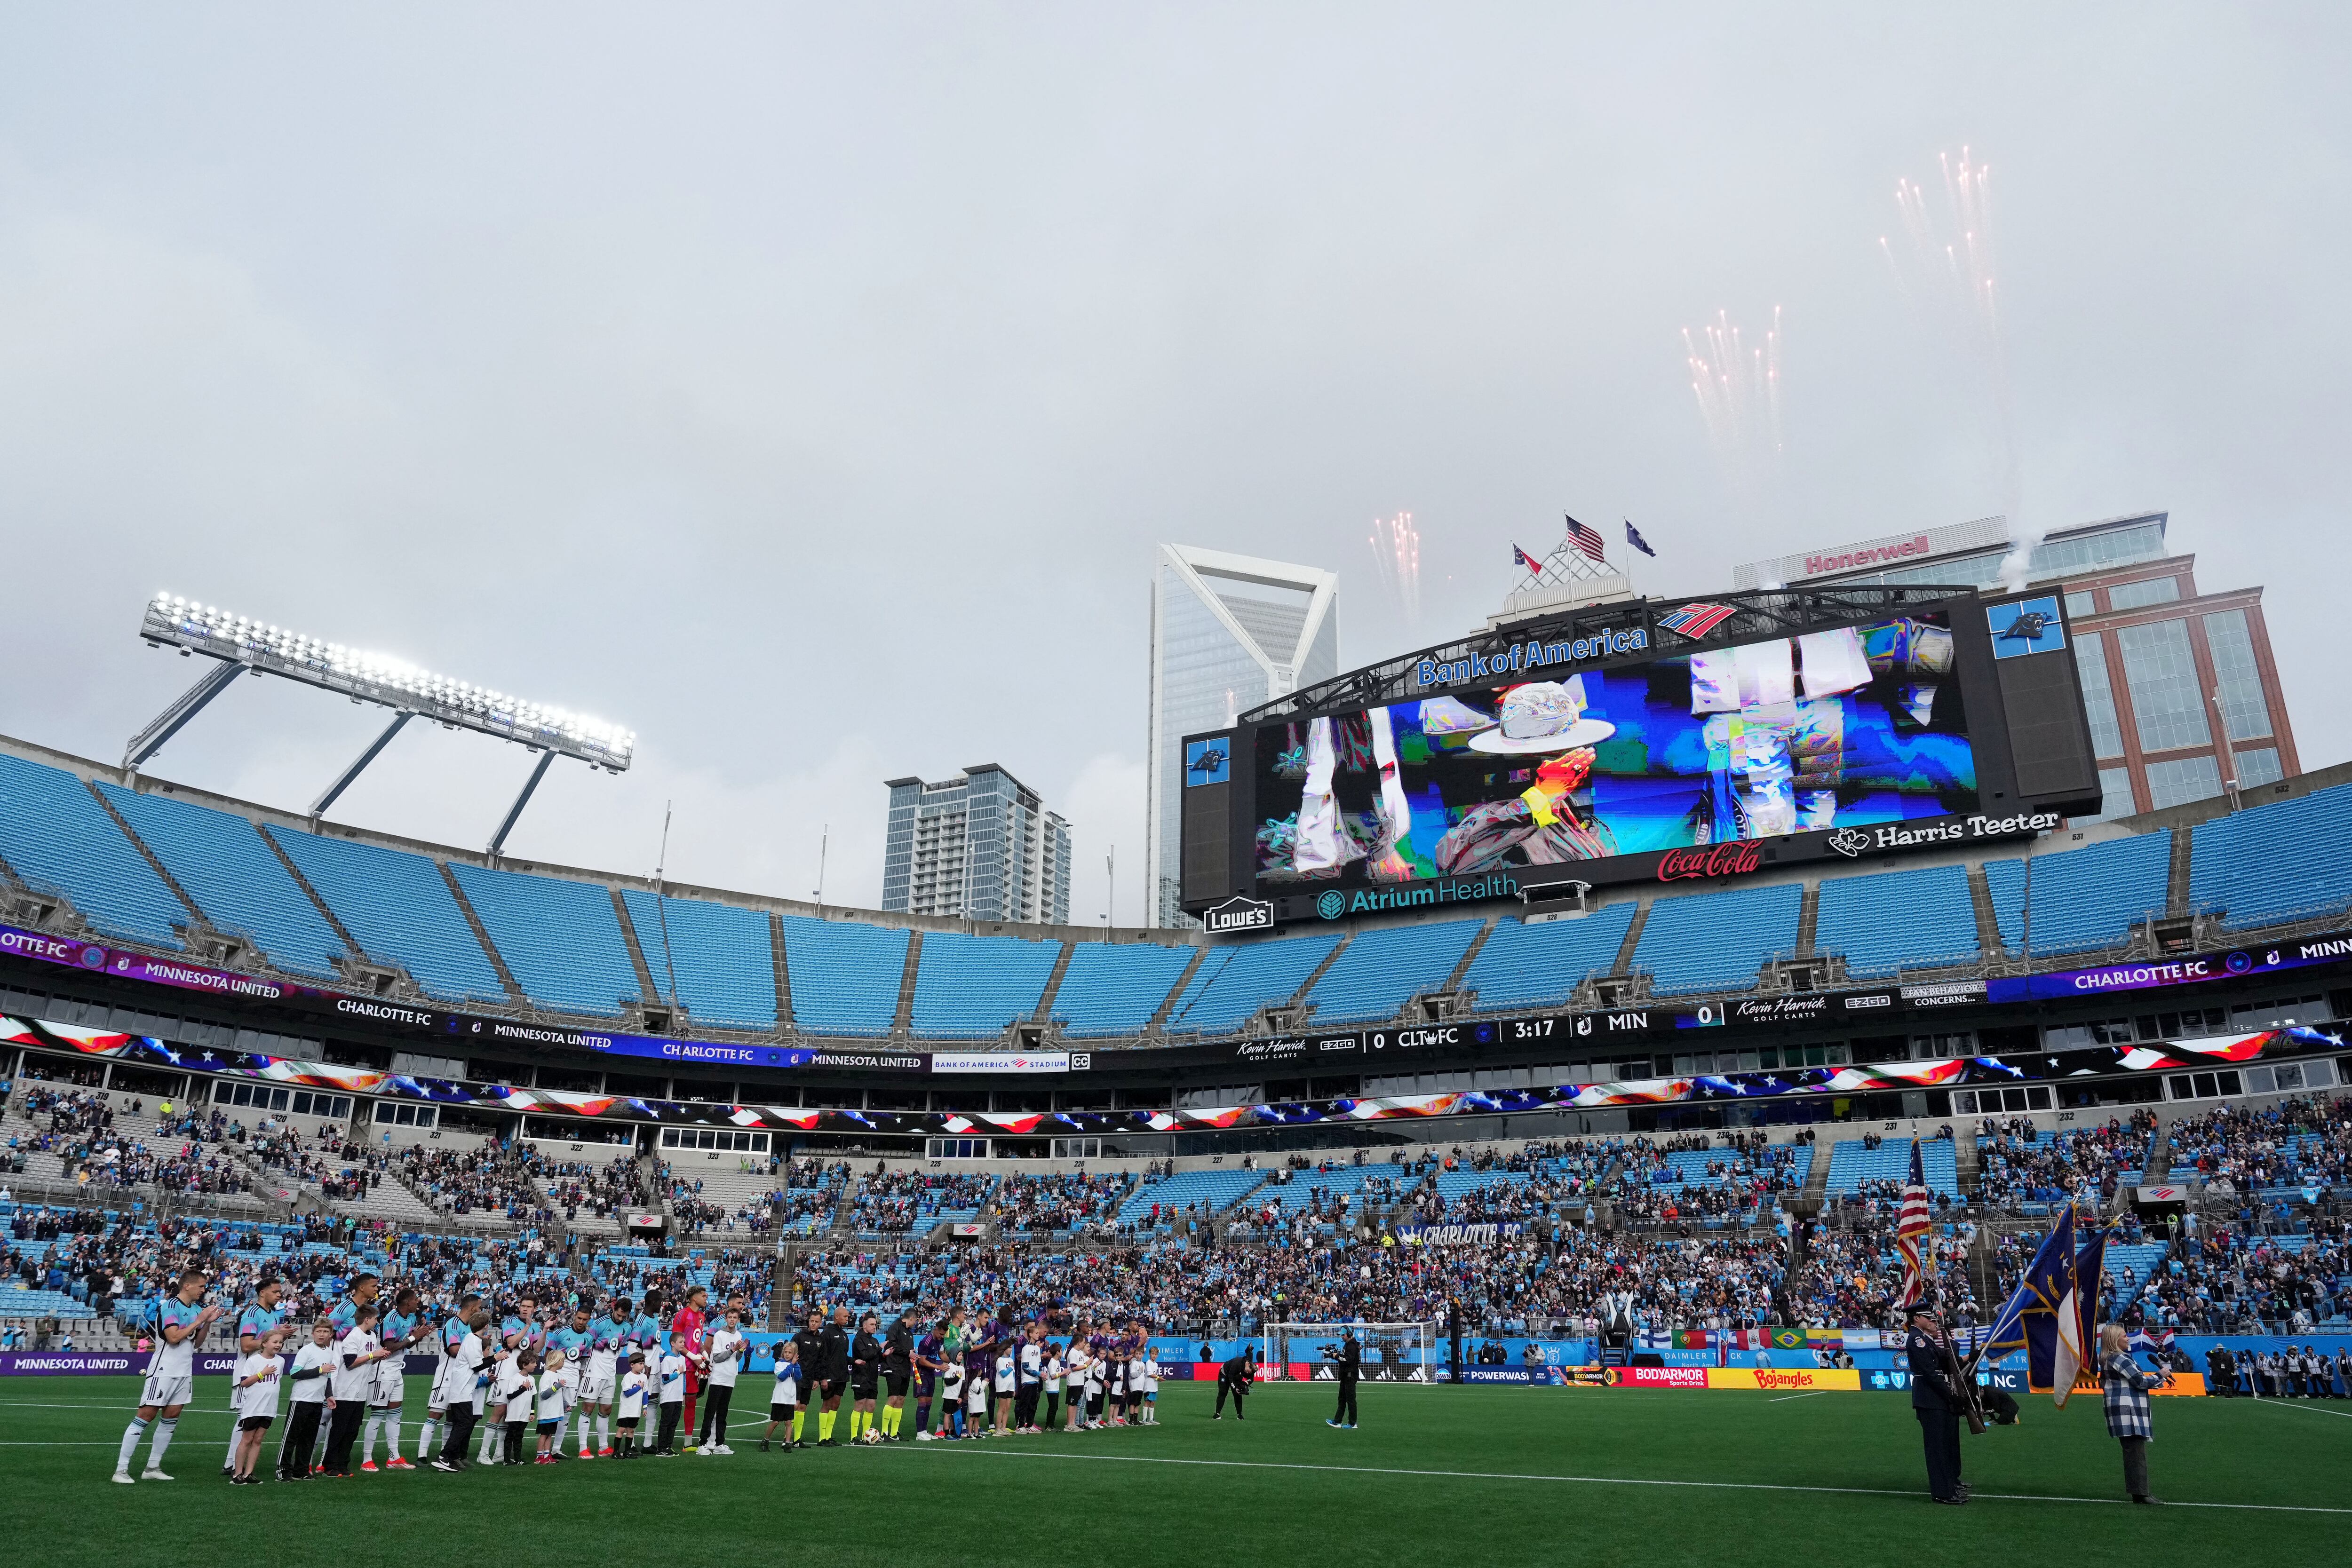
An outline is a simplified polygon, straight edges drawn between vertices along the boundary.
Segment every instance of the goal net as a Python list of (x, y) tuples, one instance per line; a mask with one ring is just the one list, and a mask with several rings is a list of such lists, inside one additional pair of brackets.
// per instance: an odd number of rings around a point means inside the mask
[[(1263, 1361), (1280, 1369), (1305, 1368), (1297, 1375), (1314, 1381), (1336, 1380), (1336, 1358), (1345, 1334), (1352, 1329), (1360, 1344), (1360, 1376), (1369, 1381), (1433, 1382), (1440, 1363), (1433, 1357), (1434, 1324), (1419, 1322), (1276, 1322), (1266, 1325), (1263, 1337)], [(1292, 1375), (1287, 1370), (1275, 1375)]]

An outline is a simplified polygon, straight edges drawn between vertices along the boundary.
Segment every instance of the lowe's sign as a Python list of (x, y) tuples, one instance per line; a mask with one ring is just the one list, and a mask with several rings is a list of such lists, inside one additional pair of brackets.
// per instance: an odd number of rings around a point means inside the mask
[(1646, 625), (1610, 630), (1579, 638), (1548, 643), (1534, 638), (1491, 653), (1475, 652), (1464, 658), (1445, 661), (1424, 657), (1415, 666), (1415, 683), (1423, 687), (1457, 684), (1480, 679), (1506, 679), (1524, 672), (1647, 650), (1652, 644)]

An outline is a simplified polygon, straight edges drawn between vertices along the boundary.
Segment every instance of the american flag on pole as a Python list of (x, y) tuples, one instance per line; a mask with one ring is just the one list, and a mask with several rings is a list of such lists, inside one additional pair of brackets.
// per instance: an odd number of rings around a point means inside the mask
[(1900, 1304), (1906, 1306), (1919, 1300), (1924, 1292), (1922, 1249), (1929, 1231), (1929, 1199), (1925, 1179), (1921, 1146), (1916, 1137), (1912, 1141), (1909, 1176), (1904, 1189), (1896, 1224), (1895, 1247), (1903, 1260), (1904, 1275)]
[(1596, 563), (1604, 562), (1605, 540), (1598, 531), (1578, 521), (1571, 516), (1566, 516), (1568, 541), (1581, 553)]

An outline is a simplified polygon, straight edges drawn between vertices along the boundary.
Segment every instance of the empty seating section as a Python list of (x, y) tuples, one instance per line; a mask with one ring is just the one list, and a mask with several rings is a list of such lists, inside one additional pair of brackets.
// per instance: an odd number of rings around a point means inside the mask
[(656, 895), (646, 890), (628, 889), (622, 894), (657, 993), (673, 992), (697, 1024), (768, 1031), (778, 1022), (773, 953), (768, 916), (760, 912), (698, 900)]
[(802, 1030), (819, 1036), (874, 1037), (888, 1034), (895, 1020), (910, 933), (855, 923), (788, 915), (782, 917), (793, 1016)]
[(1219, 1034), (1239, 1030), (1261, 1007), (1286, 1002), (1341, 940), (1337, 933), (1311, 936), (1240, 944), (1211, 952), (1180, 1007), (1167, 1022), (1171, 1032)]
[(1766, 959), (1793, 953), (1803, 894), (1801, 883), (1654, 899), (1633, 959), (1633, 969), (1650, 972), (1655, 995), (1711, 991), (1744, 990), (1755, 985)]
[(2162, 1242), (2111, 1243), (2104, 1253), (2104, 1265), (2113, 1287), (2112, 1304), (2119, 1312), (2136, 1297), (2165, 1258), (2168, 1249)]
[(190, 914), (77, 776), (11, 756), (0, 755), (0, 854), (19, 877), (38, 889), (63, 893), (98, 932), (174, 950), (184, 946), (174, 927), (187, 925)]
[(1312, 1019), (1318, 1024), (1378, 1021), (1392, 1019), (1412, 997), (1442, 988), (1483, 925), (1481, 919), (1370, 929), (1360, 933), (1316, 983), (1307, 1000), (1313, 1005)]
[(1855, 977), (1892, 976), (1902, 970), (1972, 962), (1979, 956), (1979, 931), (1966, 867), (1951, 865), (1822, 881), (1813, 950), (1818, 954), (1844, 956), (1849, 975)]
[(326, 979), (335, 977), (333, 959), (345, 950), (341, 938), (247, 817), (157, 795), (142, 795), (102, 780), (96, 786), (177, 881), (215, 928), (249, 936), (278, 969)]
[(279, 845), (370, 957), (405, 967), (426, 994), (451, 1001), (477, 998), (505, 1001), (505, 988), (448, 888), (436, 863), (423, 856), (364, 842), (271, 827), (263, 830)]
[(1138, 1032), (1155, 1016), (1198, 949), (1192, 946), (1087, 942), (1076, 944), (1052, 1007), (1054, 1015), (1072, 1038), (1097, 1038)]
[(1500, 922), (1473, 960), (1464, 978), (1463, 988), (1475, 993), (1475, 1009), (1479, 1011), (1563, 1004), (1588, 977), (1611, 973), (1638, 904), (1629, 900), (1601, 908), (1579, 919), (1528, 924), (1507, 918)]
[(639, 999), (644, 988), (627, 950), (609, 890), (604, 885), (535, 876), (453, 862), (450, 869), (495, 947), (526, 993), (535, 1002), (572, 1013), (618, 1018), (624, 1001)]
[(1258, 1186), (1265, 1176), (1258, 1170), (1191, 1170), (1159, 1178), (1147, 1178), (1124, 1202), (1116, 1219), (1122, 1226), (1147, 1222), (1155, 1205), (1164, 1210), (1185, 1211), (1199, 1204), (1211, 1215), (1221, 1213)]
[(2263, 805), (2198, 825), (2191, 833), (2189, 904), (2194, 913), (2225, 912), (2225, 927), (2238, 929), (2310, 917), (2344, 908), (2352, 899), (2352, 786), (2338, 786), (2295, 800)]
[(1984, 867), (2003, 944), (2011, 952), (2043, 956), (2102, 948), (2124, 943), (2136, 923), (2166, 912), (2171, 844), (2169, 830), (2033, 857), (2031, 925), (2025, 920), (2026, 862), (2021, 859), (1988, 861)]
[(925, 1037), (957, 1039), (992, 1038), (1003, 1032), (1014, 1019), (1033, 1017), (1062, 950), (1061, 943), (1005, 936), (977, 936), (939, 931), (926, 934), (919, 955), (911, 1014), (913, 1032)]
[[(1893, 1182), (1899, 1186), (1908, 1181), (1910, 1141), (1889, 1139), (1875, 1149), (1867, 1148), (1862, 1140), (1840, 1141), (1833, 1145), (1825, 1191), (1832, 1196), (1856, 1193), (1864, 1181)], [(1931, 1197), (1957, 1197), (1960, 1191), (1953, 1141), (1937, 1139), (1921, 1142), (1923, 1174)]]

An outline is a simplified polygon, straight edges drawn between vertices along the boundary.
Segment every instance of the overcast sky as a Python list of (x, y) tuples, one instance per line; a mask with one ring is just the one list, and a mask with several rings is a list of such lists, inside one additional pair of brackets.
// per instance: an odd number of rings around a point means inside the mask
[[(135, 638), (142, 601), (159, 588), (635, 728), (639, 762), (622, 779), (559, 765), (508, 846), (516, 854), (643, 874), (674, 799), (673, 877), (804, 897), (830, 823), (829, 901), (877, 900), (887, 777), (1000, 761), (1074, 821), (1078, 921), (1104, 915), (1103, 853), (1117, 845), (1120, 923), (1140, 914), (1147, 580), (1159, 540), (1271, 555), (1339, 570), (1345, 664), (1378, 659), (1470, 629), (1511, 589), (1510, 545), (1549, 549), (1567, 509), (1616, 536), (1630, 517), (1659, 550), (1636, 582), (1661, 595), (1727, 588), (1734, 561), (1999, 513), (2011, 480), (2028, 528), (2164, 507), (2207, 589), (2263, 584), (2306, 767), (2352, 758), (2352, 727), (2324, 673), (2339, 666), (2351, 408), (2346, 8), (1928, 7), (814, 6), (109, 7), (58, 4), (0, 12), (0, 537), (6, 540), (5, 732), (106, 760), (197, 672)], [(150, 772), (299, 810), (368, 738), (382, 716), (280, 682), (245, 681), (165, 749)], [(479, 848), (530, 765), (519, 747), (413, 727), (336, 809), (339, 820)], [(1903, 177), (1943, 220), (1942, 157), (1966, 147), (1990, 170), (2000, 356), (1898, 283)], [(1782, 311), (1779, 450), (1709, 438), (1680, 338), (1724, 311), (1748, 341)], [(1423, 538), (1417, 623), (1375, 572), (1370, 521), (1407, 510)]]

